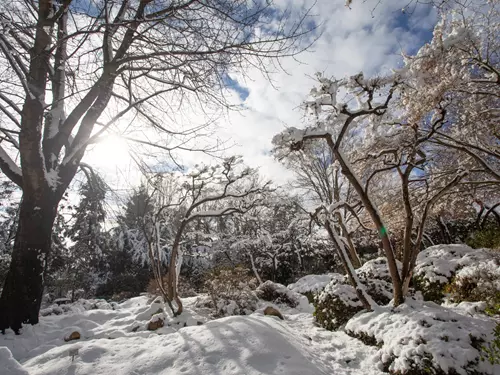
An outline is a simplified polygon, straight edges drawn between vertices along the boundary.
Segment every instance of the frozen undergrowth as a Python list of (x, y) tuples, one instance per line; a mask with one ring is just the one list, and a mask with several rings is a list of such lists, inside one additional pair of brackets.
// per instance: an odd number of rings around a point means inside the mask
[(491, 319), (477, 315), (473, 317), (464, 315), (431, 302), (426, 302), (407, 299), (406, 303), (395, 308), (387, 307), (380, 307), (375, 311), (361, 314), (351, 319), (345, 327), (346, 332), (368, 344), (380, 347), (373, 359), (379, 366), (396, 374), (411, 372), (418, 373), (467, 375), (472, 374), (500, 374), (500, 366), (493, 367), (489, 362), (480, 360), (480, 347), (493, 339), (492, 333), (496, 323)]
[(306, 309), (309, 307), (309, 303), (308, 298), (294, 291), (281, 284), (270, 281), (266, 281), (256, 289), (256, 295), (262, 300), (268, 301), (280, 305), (285, 305), (291, 308)]

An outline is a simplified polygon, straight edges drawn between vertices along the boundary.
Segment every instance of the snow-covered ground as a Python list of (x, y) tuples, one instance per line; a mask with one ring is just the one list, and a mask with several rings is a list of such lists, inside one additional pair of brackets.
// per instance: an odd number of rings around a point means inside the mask
[[(76, 307), (62, 315), (54, 315), (42, 317), (39, 325), (25, 327), (21, 336), (16, 336), (10, 331), (4, 336), (0, 336), (0, 374), (5, 375), (51, 375), (74, 374), (80, 375), (109, 374), (123, 375), (162, 374), (174, 375), (277, 374), (291, 375), (324, 374), (381, 374), (370, 361), (377, 349), (367, 346), (341, 332), (330, 332), (315, 326), (311, 313), (279, 306), (286, 320), (264, 315), (261, 310), (270, 303), (263, 302), (261, 308), (251, 316), (236, 316), (209, 321), (209, 310), (201, 310), (195, 307), (196, 298), (185, 298), (185, 312), (178, 318), (165, 317), (165, 326), (153, 332), (146, 330), (148, 322), (161, 305), (144, 295), (113, 306), (101, 304), (99, 309), (91, 310)], [(75, 330), (82, 335), (80, 340), (66, 342), (64, 338), (69, 336)]]

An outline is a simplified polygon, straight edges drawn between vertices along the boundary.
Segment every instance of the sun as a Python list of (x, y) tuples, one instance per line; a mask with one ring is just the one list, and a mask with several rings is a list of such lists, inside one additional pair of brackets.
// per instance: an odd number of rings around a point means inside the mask
[(114, 169), (127, 166), (132, 160), (130, 156), (130, 149), (126, 140), (117, 135), (107, 135), (99, 139), (99, 142), (95, 143), (93, 146), (88, 148), (88, 151), (85, 156), (85, 161), (90, 164), (103, 169)]

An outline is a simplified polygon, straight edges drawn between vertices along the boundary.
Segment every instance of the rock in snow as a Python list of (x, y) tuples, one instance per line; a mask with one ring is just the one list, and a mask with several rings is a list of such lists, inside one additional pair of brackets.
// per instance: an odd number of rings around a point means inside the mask
[(273, 306), (269, 306), (264, 309), (264, 315), (265, 315), (275, 316), (282, 320), (284, 320), (283, 316), (282, 315), (278, 309), (271, 307)]

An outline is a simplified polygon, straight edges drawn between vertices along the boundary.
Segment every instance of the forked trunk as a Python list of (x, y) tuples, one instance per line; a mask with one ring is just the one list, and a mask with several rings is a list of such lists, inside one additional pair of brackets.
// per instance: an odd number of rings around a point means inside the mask
[(52, 226), (56, 215), (58, 202), (47, 196), (37, 200), (25, 195), (21, 201), (19, 219), (10, 268), (5, 281), (0, 301), (0, 328), (4, 334), (5, 329), (10, 327), (18, 334), (23, 323), (38, 324), (38, 317), (44, 286), (44, 276), (48, 258), (50, 254)]
[(178, 291), (177, 268), (177, 262), (179, 261), (178, 256), (179, 250), (177, 244), (174, 244), (169, 265), (167, 279), (167, 292), (169, 301), (175, 301), (177, 305), (177, 309), (175, 312), (173, 309), (174, 316), (180, 315), (183, 311), (183, 307), (182, 302), (179, 297), (177, 291)]

